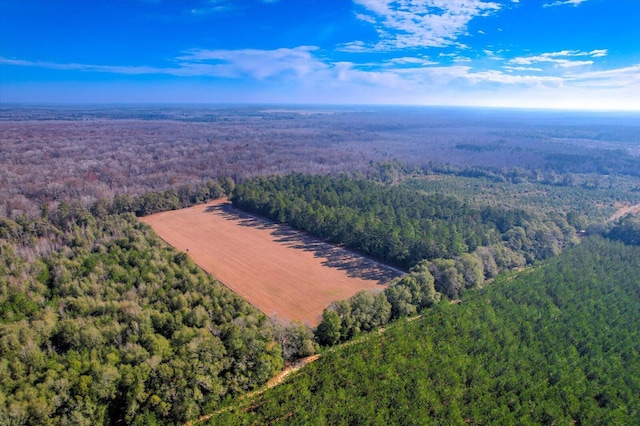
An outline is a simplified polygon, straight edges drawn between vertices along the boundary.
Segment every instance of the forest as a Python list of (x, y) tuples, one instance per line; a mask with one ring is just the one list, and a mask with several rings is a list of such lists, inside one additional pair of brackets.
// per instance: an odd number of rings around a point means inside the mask
[(249, 177), (295, 173), (322, 174), (358, 173), (366, 177), (384, 176), (390, 180), (396, 170), (380, 173), (377, 164), (398, 161), (408, 169), (427, 169), (440, 174), (454, 171), (471, 175), (509, 172), (515, 180), (529, 174), (530, 179), (557, 184), (614, 187), (634, 181), (640, 169), (640, 128), (637, 114), (537, 111), (463, 108), (358, 107), (208, 106), (0, 106), (0, 214), (11, 218), (22, 213), (37, 217), (41, 205), (77, 199), (88, 208), (100, 198), (110, 200), (116, 195), (138, 196), (149, 192), (173, 190), (182, 185), (201, 185), (210, 180), (229, 177), (237, 182)]
[(324, 352), (320, 359), (299, 372), (284, 384), (249, 400), (237, 400), (228, 409), (211, 418), (210, 424), (223, 425), (273, 424), (414, 424), (418, 425), (511, 424), (534, 425), (540, 424), (577, 425), (608, 424), (630, 425), (640, 423), (640, 263), (640, 247), (590, 236), (579, 245), (524, 273), (499, 275), (491, 286), (466, 293), (460, 304), (436, 303), (415, 321), (400, 321), (388, 326), (384, 332), (367, 335), (353, 343)]
[(87, 424), (164, 424), (189, 420), (214, 409), (224, 400), (259, 386), (281, 370), (286, 360), (314, 352), (311, 332), (300, 325), (275, 323), (199, 269), (187, 256), (167, 246), (131, 213), (97, 215), (75, 203), (61, 206), (55, 211), (32, 221), (22, 216), (16, 221), (6, 218), (0, 219), (0, 395), (0, 424)]
[[(493, 196), (492, 200), (443, 195), (440, 186), (433, 192), (427, 193), (428, 181), (414, 178), (409, 187), (341, 177), (298, 175), (248, 180), (235, 187), (231, 200), (236, 207), (285, 223), (324, 239), (409, 270), (408, 274), (391, 282), (384, 292), (374, 295), (362, 292), (349, 299), (335, 302), (325, 310), (322, 321), (315, 332), (318, 343), (331, 345), (349, 340), (361, 333), (378, 328), (400, 317), (415, 315), (443, 298), (458, 299), (469, 289), (481, 287), (501, 272), (523, 267), (560, 254), (564, 249), (578, 243), (577, 232), (588, 226), (586, 212), (577, 212), (569, 203), (550, 206), (526, 205), (528, 209), (514, 207), (521, 204), (512, 200), (514, 208), (504, 198), (505, 188), (488, 191)], [(632, 218), (627, 218), (599, 231), (601, 235), (637, 244), (638, 222)], [(590, 233), (597, 233), (597, 227), (591, 226)]]
[(262, 215), (338, 244), (343, 244), (378, 259), (405, 268), (413, 266), (421, 260), (448, 259), (475, 252), (477, 248), (493, 246), (494, 258), (502, 268), (546, 258), (559, 253), (563, 247), (574, 242), (575, 230), (562, 213), (547, 217), (515, 207), (473, 207), (461, 199), (438, 192), (427, 194), (394, 186), (377, 184), (366, 180), (355, 180), (344, 177), (288, 175), (281, 177), (254, 179), (237, 186), (231, 199), (236, 207)]
[[(636, 115), (431, 108), (278, 107), (174, 106), (0, 107), (0, 424), (180, 424), (218, 411), (211, 424), (392, 424), (415, 418), (415, 424), (569, 424), (639, 424), (639, 282), (640, 126)], [(237, 207), (288, 225), (403, 269), (407, 273), (376, 293), (361, 293), (328, 306), (317, 330), (265, 316), (196, 266), (188, 256), (168, 246), (136, 217), (189, 206), (228, 195)], [(244, 399), (295, 360), (319, 351), (323, 356), (284, 384), (257, 397)]]

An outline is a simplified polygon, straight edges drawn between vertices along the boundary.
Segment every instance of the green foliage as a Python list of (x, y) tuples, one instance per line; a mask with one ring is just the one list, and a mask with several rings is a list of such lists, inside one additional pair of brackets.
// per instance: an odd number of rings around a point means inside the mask
[(322, 317), (322, 320), (316, 329), (315, 333), (316, 339), (321, 345), (331, 346), (339, 342), (341, 337), (342, 320), (335, 310), (328, 310), (324, 309)]
[(435, 290), (435, 280), (429, 269), (430, 261), (422, 261), (412, 268), (410, 272), (399, 278), (392, 281), (384, 292), (392, 308), (391, 313), (391, 318), (394, 319), (405, 316), (411, 316), (416, 314), (435, 303), (440, 302), (441, 294)]
[(451, 424), (639, 424), (640, 415), (640, 248), (598, 238), (590, 238), (546, 262), (519, 274), (511, 273), (498, 276), (493, 285), (466, 293), (461, 304), (440, 303), (423, 312), (422, 318), (410, 322), (401, 321), (389, 326), (384, 334), (372, 334), (354, 343), (332, 349), (284, 384), (248, 401), (237, 401), (234, 410), (211, 419), (211, 424)]
[(631, 215), (627, 215), (617, 221), (605, 235), (609, 238), (621, 241), (627, 244), (636, 245), (640, 245), (640, 217), (635, 217)]
[(285, 361), (289, 362), (315, 354), (319, 348), (314, 340), (314, 336), (310, 328), (296, 321), (291, 322), (281, 321), (273, 319), (275, 330), (276, 340), (282, 348), (282, 353)]
[(572, 245), (576, 231), (559, 218), (543, 216), (517, 208), (491, 206), (473, 207), (457, 198), (437, 192), (429, 194), (411, 189), (344, 177), (289, 175), (270, 178), (258, 178), (236, 186), (231, 200), (236, 207), (265, 216), (311, 233), (319, 237), (404, 268), (409, 268), (424, 259), (453, 259), (484, 246), (496, 246), (496, 251), (505, 252), (508, 257), (519, 256), (530, 262), (557, 254), (566, 245)]
[(40, 307), (26, 295), (20, 292), (17, 292), (10, 295), (0, 306), (0, 317), (5, 321), (19, 321), (34, 314)]
[(315, 331), (316, 340), (323, 345), (331, 345), (341, 341), (346, 341), (362, 333), (367, 332), (387, 324), (390, 318), (392, 307), (385, 294), (381, 293), (374, 294), (368, 291), (361, 291), (349, 299), (333, 302), (323, 313), (323, 319)]
[(105, 200), (100, 200), (92, 206), (91, 211), (96, 217), (103, 217), (107, 212), (114, 213), (121, 213), (132, 212), (139, 216), (145, 216), (153, 213), (183, 208), (208, 201), (212, 199), (220, 198), (231, 193), (234, 187), (234, 181), (230, 178), (225, 178), (219, 181), (211, 181), (199, 186), (185, 184), (173, 189), (162, 191), (149, 192), (133, 198), (128, 195), (123, 195), (119, 194), (115, 196), (110, 206)]
[(550, 172), (535, 170), (516, 169), (508, 170), (494, 170), (475, 168), (475, 172), (437, 169), (425, 171), (426, 175), (413, 175), (406, 178), (399, 186), (431, 194), (436, 193), (454, 194), (474, 206), (480, 208), (488, 206), (516, 206), (529, 212), (564, 217), (570, 226), (578, 230), (585, 230), (590, 223), (603, 221), (615, 212), (615, 204), (623, 200), (632, 204), (640, 203), (640, 196), (637, 191), (638, 179), (626, 176), (589, 174), (585, 175), (572, 175), (573, 184), (561, 184), (567, 175), (557, 175), (553, 178)]
[[(501, 270), (517, 268), (559, 254), (564, 247), (576, 243), (576, 233), (564, 216), (553, 210), (545, 214), (521, 209), (494, 205), (479, 205), (475, 207), (439, 192), (430, 193), (345, 177), (290, 175), (270, 178), (258, 178), (236, 186), (232, 198), (234, 206), (263, 215), (376, 258), (405, 268), (413, 267), (410, 274), (392, 283), (384, 293), (375, 296), (362, 294), (335, 303), (327, 309), (336, 313), (325, 315), (315, 334), (317, 341), (324, 345), (345, 341), (360, 333), (385, 324), (391, 319), (416, 314), (445, 296), (457, 300), (465, 290), (482, 286), (487, 278), (492, 278)], [(383, 169), (384, 175), (391, 180), (394, 173), (399, 173), (394, 163)], [(340, 329), (338, 334), (336, 314), (340, 321)]]
[[(3, 219), (0, 225), (0, 424), (162, 424), (184, 422), (218, 406), (225, 399), (263, 384), (283, 367), (281, 348), (276, 342), (276, 330), (267, 318), (203, 272), (185, 254), (177, 253), (161, 241), (131, 214), (109, 214), (99, 202), (90, 212), (77, 203), (60, 203), (60, 208), (32, 221), (22, 218), (16, 221)], [(296, 356), (315, 351), (309, 330), (294, 329), (291, 333)], [(113, 204), (127, 204), (127, 197), (119, 197)]]

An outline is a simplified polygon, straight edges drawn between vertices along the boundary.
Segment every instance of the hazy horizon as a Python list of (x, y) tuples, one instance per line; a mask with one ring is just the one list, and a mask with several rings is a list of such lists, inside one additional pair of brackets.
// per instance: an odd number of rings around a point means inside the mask
[(0, 5), (0, 104), (264, 104), (441, 106), (604, 111), (640, 111), (640, 28), (635, 21), (640, 12), (640, 3), (621, 0), (458, 0), (352, 0), (348, 1), (294, 0), (137, 0), (129, 2), (33, 1), (3, 0)]

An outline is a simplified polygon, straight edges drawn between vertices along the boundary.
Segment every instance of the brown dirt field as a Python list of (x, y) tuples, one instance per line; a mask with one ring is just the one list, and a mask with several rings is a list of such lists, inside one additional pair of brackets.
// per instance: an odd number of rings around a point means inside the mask
[(635, 214), (640, 213), (640, 204), (632, 205), (630, 206), (617, 203), (616, 206), (619, 209), (608, 219), (609, 223), (629, 214)]
[(185, 209), (154, 214), (140, 219), (152, 227), (161, 238), (180, 251), (187, 251), (191, 258), (202, 268), (213, 275), (229, 288), (269, 316), (276, 315), (280, 318), (299, 321), (315, 327), (318, 323), (323, 310), (333, 301), (350, 297), (361, 290), (381, 290), (392, 279), (402, 272), (344, 249), (330, 245), (285, 226), (246, 214), (232, 208), (227, 200), (217, 200), (212, 202)]

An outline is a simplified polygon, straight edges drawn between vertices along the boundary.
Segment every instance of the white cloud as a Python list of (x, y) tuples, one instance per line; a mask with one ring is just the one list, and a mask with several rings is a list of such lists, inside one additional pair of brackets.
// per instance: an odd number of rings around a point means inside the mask
[(334, 78), (343, 83), (372, 85), (376, 86), (395, 89), (402, 88), (407, 89), (407, 82), (398, 73), (391, 71), (367, 71), (358, 69), (356, 65), (350, 62), (339, 62), (334, 64), (333, 72), (335, 73)]
[(489, 59), (496, 60), (502, 60), (505, 58), (503, 58), (496, 53), (491, 50), (487, 49), (484, 49), (483, 52)]
[(184, 55), (177, 58), (182, 68), (196, 70), (201, 69), (205, 75), (214, 75), (230, 77), (239, 77), (247, 75), (257, 79), (262, 79), (289, 72), (295, 73), (298, 77), (302, 77), (312, 72), (327, 67), (310, 53), (318, 48), (312, 46), (301, 46), (294, 48), (282, 48), (271, 50), (248, 49), (232, 50), (214, 50), (198, 49), (189, 51)]
[(457, 53), (441, 53), (440, 52), (439, 57), (446, 57), (450, 58), (454, 62), (470, 62), (472, 61), (469, 57), (462, 56)]
[(578, 61), (564, 60), (560, 59), (558, 60), (554, 60), (553, 63), (560, 67), (565, 68), (579, 67), (584, 66), (591, 65), (595, 62), (591, 61)]
[(338, 45), (336, 48), (337, 51), (345, 52), (354, 53), (366, 52), (370, 50), (370, 47), (366, 45), (363, 41), (358, 40), (356, 41), (350, 42)]
[(73, 63), (68, 63), (64, 64), (42, 61), (32, 61), (16, 59), (12, 59), (0, 57), (0, 63), (9, 65), (44, 68), (58, 70), (103, 72), (108, 73), (135, 75), (162, 73), (177, 75), (181, 75), (177, 69), (167, 69), (168, 72), (160, 72), (158, 68), (147, 66), (129, 66), (97, 65)]
[(357, 19), (371, 24), (376, 24), (376, 22), (375, 18), (369, 15), (364, 14), (360, 13), (356, 13), (356, 15), (355, 15)]
[(608, 50), (606, 49), (601, 49), (599, 50), (593, 50), (588, 54), (592, 57), (603, 57), (607, 56), (608, 52)]
[(501, 7), (500, 3), (480, 0), (353, 0), (364, 9), (364, 13), (357, 13), (356, 17), (361, 20), (375, 25), (379, 38), (378, 44), (370, 45), (358, 45), (363, 50), (391, 50), (401, 48), (424, 47), (440, 47), (453, 44), (456, 38), (466, 33), (467, 25), (473, 18), (480, 16), (487, 16), (498, 11)]
[(597, 50), (593, 50), (589, 52), (573, 50), (566, 50), (555, 52), (547, 53), (543, 54), (550, 57), (573, 56), (578, 57), (580, 56), (601, 57), (607, 56), (608, 50), (606, 49), (601, 49)]
[(144, 74), (161, 74), (179, 76), (210, 76), (232, 78), (250, 77), (259, 80), (285, 74), (293, 74), (300, 78), (317, 71), (327, 68), (327, 65), (314, 57), (311, 52), (318, 48), (311, 46), (301, 46), (294, 48), (283, 48), (272, 50), (244, 49), (238, 50), (212, 50), (198, 49), (189, 51), (176, 59), (177, 66), (171, 67), (94, 65), (73, 63), (63, 64), (35, 61), (29, 61), (0, 58), (0, 63), (12, 65), (36, 67), (53, 69), (137, 75)]
[(578, 74), (568, 75), (566, 78), (577, 85), (604, 88), (617, 88), (631, 90), (634, 88), (640, 91), (640, 64), (632, 66), (608, 70), (594, 71)]
[(586, 2), (588, 0), (560, 0), (552, 3), (544, 4), (543, 5), (544, 8), (559, 6), (566, 5), (571, 5), (575, 7), (578, 6), (582, 3)]
[(425, 57), (400, 57), (398, 58), (394, 58), (384, 62), (384, 66), (408, 65), (420, 65), (424, 66), (437, 64)]
[(507, 62), (517, 65), (530, 65), (538, 63), (548, 63), (552, 64), (556, 67), (565, 68), (579, 67), (582, 66), (591, 65), (595, 62), (591, 60), (573, 60), (567, 58), (580, 57), (587, 57), (595, 58), (602, 57), (607, 55), (607, 50), (603, 49), (604, 50), (593, 50), (589, 52), (566, 50), (556, 52), (544, 53), (539, 55), (518, 57), (512, 59)]
[(515, 71), (535, 71), (537, 72), (544, 71), (540, 68), (531, 67), (511, 66), (503, 66), (503, 68), (508, 70)]
[(528, 75), (517, 75), (505, 74), (496, 70), (490, 70), (481, 72), (469, 73), (464, 77), (474, 84), (485, 83), (497, 83), (505, 85), (545, 86), (554, 86), (552, 87), (562, 86), (564, 79), (560, 77), (550, 76)]
[[(431, 103), (467, 105), (505, 105), (578, 108), (640, 109), (640, 64), (618, 69), (596, 70), (574, 66), (563, 67), (565, 60), (572, 63), (589, 62), (571, 58), (587, 59), (607, 55), (605, 50), (593, 50), (588, 52), (567, 50), (514, 59), (505, 63), (502, 70), (480, 69), (459, 63), (470, 59), (451, 53), (440, 53), (439, 58), (448, 58), (453, 62), (449, 65), (435, 66), (427, 56), (401, 56), (378, 63), (333, 62), (325, 58), (313, 45), (270, 50), (247, 49), (235, 50), (216, 50), (196, 49), (184, 52), (167, 67), (99, 65), (70, 63), (64, 64), (16, 59), (0, 58), (1, 65), (133, 75), (160, 74), (184, 77), (197, 76), (219, 77), (209, 83), (216, 91), (226, 88), (225, 78), (243, 79), (256, 82), (248, 99), (276, 99), (303, 102), (307, 99), (328, 102)], [(551, 64), (540, 68), (533, 64)]]

